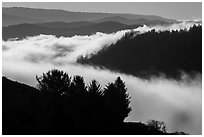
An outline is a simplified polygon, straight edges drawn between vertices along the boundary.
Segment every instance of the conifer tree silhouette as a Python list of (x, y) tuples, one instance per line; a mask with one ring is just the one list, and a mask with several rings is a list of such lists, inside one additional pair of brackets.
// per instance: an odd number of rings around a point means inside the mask
[(87, 87), (85, 85), (84, 78), (81, 76), (77, 76), (79, 75), (75, 76), (74, 75), (72, 82), (71, 81), (71, 86), (72, 94), (75, 96), (82, 96), (87, 94), (87, 88), (86, 90)]
[(129, 106), (130, 100), (129, 94), (127, 93), (127, 89), (124, 82), (122, 81), (120, 77), (118, 77), (115, 81), (115, 83), (112, 83), (108, 84), (104, 92), (104, 96), (107, 104), (108, 110), (110, 114), (108, 114), (108, 118), (109, 122), (116, 123), (122, 123), (124, 120), (128, 115), (131, 110), (131, 107)]
[(92, 126), (96, 126), (98, 127), (102, 126), (105, 118), (104, 114), (105, 112), (105, 106), (106, 108), (103, 96), (103, 93), (101, 85), (95, 80), (92, 80), (88, 87), (88, 92), (89, 96), (88, 97), (89, 103), (89, 107), (88, 111), (90, 112), (90, 121), (88, 121), (92, 123)]
[(66, 94), (69, 92), (70, 85), (71, 83), (71, 79), (67, 73), (56, 69), (54, 69), (49, 71), (46, 73), (42, 73), (44, 74), (40, 77), (36, 76), (36, 78), (38, 82), (38, 86), (39, 90), (47, 94), (48, 94), (48, 93), (52, 95), (59, 96)]
[(89, 94), (92, 95), (100, 95), (98, 96), (102, 95), (101, 86), (96, 80), (92, 80), (92, 81), (89, 86), (88, 89)]
[(40, 77), (36, 76), (36, 78), (38, 82), (38, 87), (44, 97), (42, 105), (43, 104), (44, 105), (42, 111), (42, 115), (39, 116), (40, 121), (47, 119), (45, 124), (50, 126), (47, 128), (48, 132), (52, 132), (55, 134), (62, 132), (63, 132), (65, 126), (65, 122), (64, 117), (66, 114), (67, 113), (64, 113), (65, 104), (64, 100), (64, 96), (68, 94), (70, 91), (71, 78), (69, 77), (67, 73), (56, 69), (54, 69), (49, 71), (46, 73), (42, 73), (44, 74)]

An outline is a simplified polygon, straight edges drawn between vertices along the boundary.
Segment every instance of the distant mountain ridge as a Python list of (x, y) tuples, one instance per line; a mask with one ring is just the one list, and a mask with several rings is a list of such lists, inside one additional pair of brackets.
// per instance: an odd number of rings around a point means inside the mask
[[(74, 12), (62, 10), (52, 9), (37, 9), (33, 8), (15, 7), (7, 8), (3, 7), (2, 10), (2, 15), (4, 20), (2, 25), (5, 26), (18, 24), (19, 20), (15, 18), (11, 18), (9, 19), (13, 21), (9, 21), (7, 16), (12, 16), (22, 18), (26, 18), (33, 19), (34, 21), (33, 23), (37, 23), (35, 21), (35, 20), (40, 20), (42, 21), (38, 23), (51, 22), (64, 22), (68, 23), (73, 22), (78, 22), (85, 21), (92, 22), (96, 21), (99, 23), (101, 19), (101, 22), (104, 22), (104, 18), (113, 18), (119, 17), (124, 18), (124, 22), (130, 22), (130, 20), (139, 20), (143, 19), (151, 22), (152, 21), (157, 21), (162, 22), (173, 23), (177, 21), (172, 19), (167, 19), (162, 17), (151, 15), (128, 14), (105, 13), (100, 13), (80, 12)], [(26, 21), (21, 23), (31, 23), (33, 22), (29, 22), (25, 20)], [(113, 20), (108, 20), (111, 21), (115, 21)], [(129, 25), (131, 24), (126, 24)]]
[[(90, 23), (90, 25), (85, 23), (84, 26), (78, 22), (79, 26), (83, 26), (82, 27), (78, 27), (77, 23), (72, 23), (71, 22), (71, 26), (76, 26), (71, 28), (65, 26), (70, 24), (70, 23), (66, 24), (67, 23), (48, 23), (48, 27), (44, 27), (47, 25), (45, 24), (26, 24), (28, 23), (16, 25), (5, 27), (2, 28), (2, 36), (3, 40), (7, 40), (11, 38), (17, 38), (21, 39), (26, 37), (29, 36), (34, 36), (42, 34), (49, 35), (54, 35), (58, 37), (62, 36), (66, 36), (83, 35), (89, 35), (93, 34), (97, 32), (110, 33), (118, 31), (124, 29), (133, 29), (139, 26), (140, 25), (127, 25), (116, 22), (111, 22), (93, 23), (95, 24)], [(61, 26), (56, 24), (64, 24), (64, 27), (66, 28), (55, 27), (57, 26)]]
[(9, 14), (2, 13), (2, 25), (5, 26), (12, 24), (10, 23), (14, 24), (29, 23), (38, 23), (43, 21), (41, 20), (35, 19), (24, 17), (17, 16), (13, 15), (9, 15)]
[(34, 25), (38, 25), (43, 27), (54, 28), (66, 28), (73, 29), (78, 27), (82, 27), (94, 24), (93, 22), (82, 21), (80, 22), (73, 22), (69, 23), (61, 22), (49, 22), (41, 23), (37, 23)]
[(124, 17), (119, 16), (115, 16), (113, 17), (109, 17), (101, 19), (95, 21), (93, 21), (98, 23), (100, 22), (113, 21), (118, 22), (123, 24), (132, 25), (138, 24), (139, 25), (144, 25), (142, 24), (149, 25), (154, 25), (158, 24), (162, 25), (165, 24), (169, 24), (169, 22), (161, 20), (148, 20), (143, 18), (133, 19), (135, 20), (131, 19), (128, 19)]

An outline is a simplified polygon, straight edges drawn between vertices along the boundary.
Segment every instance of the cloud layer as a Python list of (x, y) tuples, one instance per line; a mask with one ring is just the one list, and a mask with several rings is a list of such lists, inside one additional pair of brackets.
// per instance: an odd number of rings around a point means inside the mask
[[(166, 79), (161, 77), (157, 78), (153, 78), (150, 80), (144, 80), (128, 75), (112, 72), (108, 70), (102, 70), (88, 66), (84, 66), (76, 64), (76, 61), (79, 56), (84, 56), (94, 54), (96, 53), (104, 47), (116, 42), (126, 33), (133, 30), (123, 30), (110, 34), (106, 34), (98, 32), (95, 34), (89, 36), (57, 37), (50, 35), (40, 35), (20, 40), (15, 40), (3, 41), (2, 56), (3, 63), (2, 66), (3, 74), (9, 78), (35, 86), (36, 84), (35, 76), (54, 68), (66, 71), (70, 75), (80, 75), (84, 76), (86, 82), (90, 82), (93, 78), (97, 80), (104, 86), (109, 82), (113, 82), (117, 76), (120, 76), (126, 83), (129, 92), (131, 96), (131, 105), (133, 110), (126, 121), (141, 121), (145, 122), (149, 119), (155, 119), (164, 121), (167, 125), (169, 132), (178, 131), (182, 131), (193, 134), (201, 134), (202, 128), (202, 97), (201, 75), (196, 76), (195, 79), (190, 79), (185, 73), (182, 81), (175, 81)], [(166, 26), (155, 26), (149, 27), (145, 26), (134, 29), (138, 35), (154, 29), (157, 31), (172, 30), (178, 30), (182, 29), (189, 30), (189, 28), (195, 24), (200, 25), (198, 23), (188, 21)]]

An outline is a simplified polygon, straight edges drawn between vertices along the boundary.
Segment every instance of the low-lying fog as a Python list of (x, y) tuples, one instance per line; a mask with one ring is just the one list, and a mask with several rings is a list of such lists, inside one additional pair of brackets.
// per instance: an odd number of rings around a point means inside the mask
[[(154, 119), (166, 122), (168, 132), (183, 131), (192, 134), (202, 134), (202, 77), (200, 73), (192, 80), (187, 74), (183, 74), (183, 79), (180, 81), (170, 80), (163, 77), (152, 78), (151, 80), (145, 80), (129, 75), (117, 73), (107, 70), (86, 66), (76, 64), (77, 56), (94, 54), (105, 46), (108, 46), (118, 40), (127, 32), (132, 30), (125, 30), (110, 34), (97, 33), (89, 36), (57, 37), (50, 35), (40, 35), (21, 40), (15, 40), (3, 41), (2, 56), (2, 71), (3, 75), (14, 80), (31, 85), (36, 86), (37, 82), (35, 79), (36, 75), (40, 76), (42, 73), (55, 68), (66, 71), (70, 76), (77, 75), (81, 75), (85, 78), (85, 82), (89, 83), (92, 79), (96, 79), (103, 87), (109, 82), (114, 82), (117, 76), (120, 76), (125, 82), (131, 97), (131, 103), (132, 111), (124, 121), (140, 121), (145, 122), (150, 119)], [(145, 26), (137, 28), (133, 31), (138, 31), (138, 34), (143, 33), (154, 28), (158, 31), (163, 30), (176, 30), (185, 29), (187, 30), (196, 23), (190, 22), (181, 22), (181, 23), (163, 27), (161, 26), (149, 27)]]

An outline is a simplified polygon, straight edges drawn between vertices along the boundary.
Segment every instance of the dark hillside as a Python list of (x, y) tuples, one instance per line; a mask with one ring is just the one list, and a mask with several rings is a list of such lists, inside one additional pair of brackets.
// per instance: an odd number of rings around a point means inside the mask
[(38, 90), (34, 88), (27, 85), (16, 82), (10, 80), (5, 77), (2, 77), (2, 134), (23, 134), (21, 133), (28, 134), (34, 132), (35, 128), (34, 127), (37, 123), (36, 118), (32, 116), (35, 115), (36, 111), (35, 105), (37, 97)]
[(196, 72), (202, 73), (202, 26), (197, 26), (199, 27), (194, 26), (188, 31), (183, 30), (170, 32), (169, 31), (161, 32), (156, 32), (153, 30), (149, 32), (133, 37), (134, 32), (127, 34), (120, 40), (114, 45), (105, 48), (89, 58), (84, 58), (82, 57), (78, 59), (78, 63), (101, 66), (113, 70), (118, 71), (136, 76), (145, 77), (147, 78), (151, 75), (158, 75), (161, 73), (166, 74), (167, 77), (176, 78), (180, 78), (180, 72), (183, 71), (192, 74)]
[[(118, 77), (114, 84), (108, 84), (103, 94), (99, 84), (93, 80), (87, 88), (85, 86), (83, 82), (83, 77), (75, 76), (71, 83), (71, 80), (66, 74), (59, 73), (63, 76), (59, 77), (52, 72), (52, 75), (46, 76), (43, 79), (39, 78), (39, 90), (36, 89), (27, 85), (12, 81), (2, 76), (2, 132), (3, 135), (68, 135), (84, 135), (82, 134), (91, 135), (133, 135), (168, 134), (165, 130), (158, 128), (139, 122), (129, 123), (123, 122), (124, 119), (131, 110), (128, 106), (129, 104), (129, 98), (124, 87), (125, 86), (122, 80)], [(118, 93), (122, 98), (118, 98)], [(119, 116), (115, 117), (116, 112)], [(112, 103), (114, 102), (119, 102), (116, 104)], [(160, 125), (155, 123), (154, 123), (154, 125)], [(179, 133), (173, 133), (178, 135)]]

